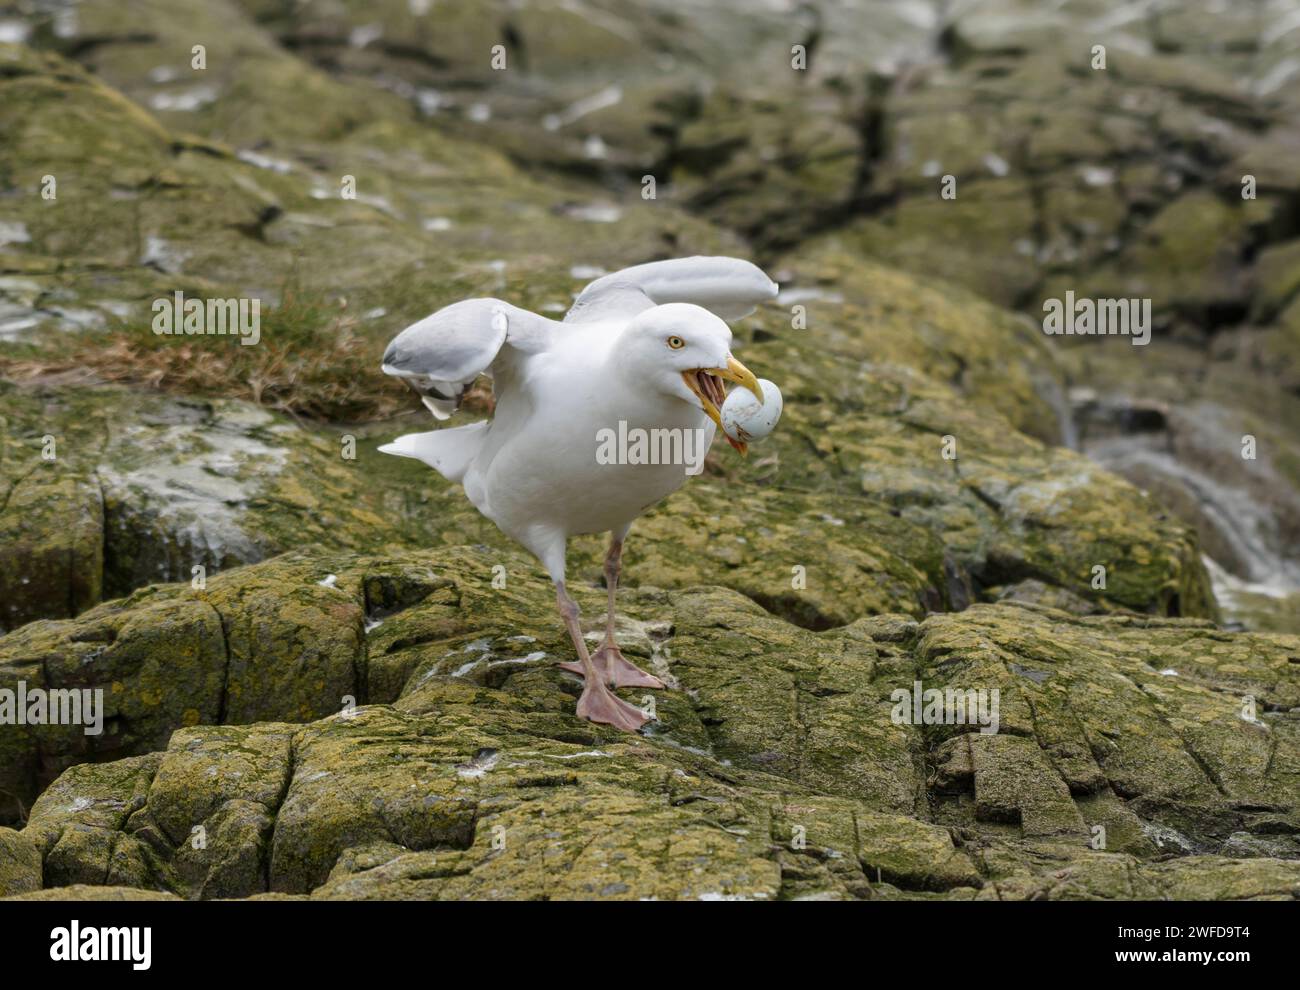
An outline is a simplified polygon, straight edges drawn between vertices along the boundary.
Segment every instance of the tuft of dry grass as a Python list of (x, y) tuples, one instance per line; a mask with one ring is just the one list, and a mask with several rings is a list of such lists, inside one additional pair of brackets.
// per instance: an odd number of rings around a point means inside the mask
[(335, 306), (288, 299), (285, 304), (262, 314), (260, 341), (255, 345), (245, 345), (235, 336), (160, 336), (145, 327), (125, 323), (101, 332), (57, 336), (54, 340), (10, 353), (0, 352), (0, 375), (15, 381), (112, 382), (191, 395), (214, 395), (243, 398), (299, 417), (323, 421), (356, 422), (387, 418), (420, 407), (415, 394), (378, 369), (384, 342), (361, 333), (358, 321)]

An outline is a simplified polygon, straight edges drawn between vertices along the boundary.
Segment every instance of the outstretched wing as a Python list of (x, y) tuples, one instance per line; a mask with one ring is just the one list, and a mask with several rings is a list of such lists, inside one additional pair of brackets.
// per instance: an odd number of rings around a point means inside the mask
[(759, 304), (776, 296), (779, 287), (752, 263), (737, 258), (696, 256), (689, 258), (652, 262), (627, 268), (599, 278), (585, 288), (565, 317), (565, 322), (588, 322), (617, 315), (632, 316), (652, 306), (675, 302), (692, 303), (706, 308), (724, 320), (734, 320), (750, 314)]
[(424, 403), (438, 420), (449, 418), (459, 407), (465, 393), (480, 374), (496, 375), (507, 369), (513, 355), (544, 349), (556, 322), (496, 299), (483, 298), (462, 301), (448, 306), (404, 329), (389, 345), (383, 358), (382, 371), (401, 378), (421, 396)]

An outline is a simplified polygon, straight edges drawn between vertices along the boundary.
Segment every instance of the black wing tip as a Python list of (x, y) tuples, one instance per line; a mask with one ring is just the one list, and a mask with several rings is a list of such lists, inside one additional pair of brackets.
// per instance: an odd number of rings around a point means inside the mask
[(386, 349), (383, 357), (381, 367), (386, 374), (403, 374), (402, 366), (406, 363), (407, 357), (392, 341)]

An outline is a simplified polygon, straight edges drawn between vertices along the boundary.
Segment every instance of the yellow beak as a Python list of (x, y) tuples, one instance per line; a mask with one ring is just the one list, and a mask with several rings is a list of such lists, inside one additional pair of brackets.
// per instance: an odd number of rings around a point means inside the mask
[(720, 384), (707, 378), (701, 381), (701, 376), (710, 376), (734, 382), (750, 390), (762, 405), (764, 399), (762, 390), (755, 375), (729, 353), (726, 367), (701, 369), (682, 373), (683, 380), (700, 401), (701, 407), (723, 433), (729, 443), (743, 455), (747, 455), (747, 443), (728, 437), (723, 429), (719, 407), (724, 398)]
[(764, 401), (764, 395), (756, 377), (753, 373), (733, 356), (729, 354), (726, 369), (710, 369), (713, 374), (743, 386), (754, 394), (761, 406)]

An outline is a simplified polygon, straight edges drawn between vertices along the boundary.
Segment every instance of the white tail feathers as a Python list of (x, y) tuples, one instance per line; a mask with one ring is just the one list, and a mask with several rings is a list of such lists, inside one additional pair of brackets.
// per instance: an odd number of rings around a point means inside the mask
[(436, 470), (451, 482), (461, 482), (485, 441), (490, 423), (483, 421), (456, 428), (404, 435), (378, 448), (381, 452), (420, 460)]

